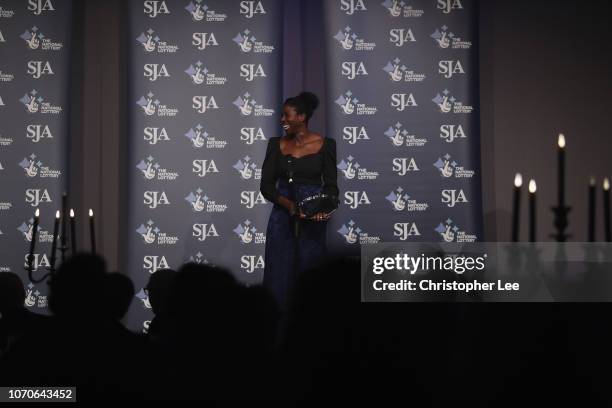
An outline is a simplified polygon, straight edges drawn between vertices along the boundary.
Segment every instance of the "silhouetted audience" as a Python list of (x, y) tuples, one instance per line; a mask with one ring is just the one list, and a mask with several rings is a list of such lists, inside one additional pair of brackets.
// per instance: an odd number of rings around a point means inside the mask
[[(260, 285), (243, 286), (227, 268), (193, 263), (184, 264), (179, 270), (161, 269), (152, 274), (144, 289), (154, 316), (145, 335), (130, 331), (121, 323), (134, 297), (134, 284), (124, 273), (108, 273), (102, 257), (79, 253), (62, 264), (49, 282), (49, 318), (32, 313), (24, 305), (26, 293), (18, 274), (0, 272), (0, 385), (39, 386), (76, 386), (78, 401), (95, 400), (201, 400), (212, 406), (276, 406), (363, 405), (386, 406), (399, 396), (410, 406), (448, 406), (466, 402), (479, 406), (471, 395), (476, 391), (483, 406), (515, 406), (523, 400), (520, 390), (541, 391), (538, 387), (554, 379), (560, 390), (550, 388), (547, 401), (573, 401), (572, 396), (592, 394), (600, 397), (597, 405), (607, 405), (608, 395), (593, 389), (588, 377), (589, 359), (611, 361), (607, 353), (570, 351), (585, 345), (579, 338), (570, 344), (569, 325), (589, 329), (584, 317), (594, 314), (594, 309), (574, 315), (559, 307), (535, 309), (453, 303), (426, 304), (422, 303), (366, 304), (360, 302), (360, 259), (347, 257), (330, 259), (298, 277), (287, 311), (283, 315), (271, 294)], [(597, 344), (608, 345), (609, 330), (601, 329)]]

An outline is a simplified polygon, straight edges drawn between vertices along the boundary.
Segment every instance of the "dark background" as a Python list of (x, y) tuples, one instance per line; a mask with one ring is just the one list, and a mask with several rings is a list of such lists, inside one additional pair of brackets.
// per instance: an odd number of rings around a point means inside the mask
[[(549, 209), (556, 199), (556, 146), (558, 133), (564, 133), (567, 141), (567, 202), (572, 208), (569, 229), (574, 241), (586, 241), (587, 186), (590, 175), (596, 176), (599, 188), (604, 176), (612, 175), (609, 157), (612, 152), (612, 106), (608, 102), (612, 89), (612, 50), (610, 17), (612, 4), (604, 0), (578, 1), (480, 0), (479, 4), (480, 102), (483, 199), (486, 241), (508, 241), (510, 237), (510, 217), (512, 186), (515, 172), (523, 173), (525, 192), (528, 180), (533, 177), (538, 183), (538, 241), (551, 241), (552, 213)], [(123, 32), (125, 13), (124, 2), (117, 0), (89, 0), (77, 3), (78, 23), (75, 27), (75, 61), (85, 61), (73, 65), (72, 101), (83, 110), (72, 115), (71, 133), (85, 137), (72, 137), (70, 149), (70, 190), (77, 212), (92, 207), (98, 209), (98, 250), (107, 258), (110, 269), (117, 269), (123, 262), (125, 244), (120, 240), (125, 222), (122, 204), (126, 188), (124, 155), (127, 150), (124, 53), (127, 39)], [(291, 96), (304, 89), (312, 90), (325, 99), (323, 85), (323, 64), (312, 58), (322, 31), (318, 25), (316, 1), (288, 0), (285, 13), (290, 25), (285, 27), (284, 62), (296, 69), (286, 69), (283, 96)], [(598, 190), (597, 239), (603, 238), (601, 195)], [(316, 130), (324, 130), (324, 105), (311, 126)], [(527, 202), (524, 198), (521, 238), (527, 239), (526, 220)], [(304, 54), (297, 54), (295, 44), (303, 44)], [(87, 226), (83, 224), (77, 234), (87, 234)]]

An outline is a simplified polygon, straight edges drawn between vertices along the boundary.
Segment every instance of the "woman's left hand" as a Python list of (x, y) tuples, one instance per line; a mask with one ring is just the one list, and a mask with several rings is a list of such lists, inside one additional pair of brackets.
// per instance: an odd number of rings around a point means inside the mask
[(329, 213), (327, 213), (321, 212), (316, 214), (310, 219), (317, 221), (325, 221), (329, 219), (330, 215)]

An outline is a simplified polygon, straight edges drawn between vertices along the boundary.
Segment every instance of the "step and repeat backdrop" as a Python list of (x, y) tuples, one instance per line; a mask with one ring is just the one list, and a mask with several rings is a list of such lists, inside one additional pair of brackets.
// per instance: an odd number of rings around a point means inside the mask
[(40, 210), (39, 226), (35, 244), (33, 268), (35, 279), (47, 273), (51, 260), (51, 247), (55, 213), (61, 206), (61, 197), (67, 183), (67, 166), (66, 159), (70, 103), (69, 99), (72, 11), (72, 1), (67, 0), (0, 1), (0, 272), (14, 272), (21, 276), (26, 290), (26, 306), (35, 312), (46, 313), (47, 307), (48, 286), (45, 282), (36, 284), (30, 281), (25, 266), (31, 242), (35, 211)]
[[(129, 328), (146, 331), (152, 315), (146, 285), (152, 273), (161, 268), (176, 268), (188, 261), (226, 266), (243, 282), (255, 285), (263, 280), (265, 235), (270, 207), (259, 191), (261, 168), (269, 138), (283, 134), (279, 124), (283, 99), (283, 77), (291, 67), (283, 66), (283, 49), (302, 46), (310, 39), (289, 43), (283, 40), (283, 18), (289, 13), (301, 13), (295, 2), (276, 0), (136, 0), (125, 3), (127, 84), (128, 168), (129, 200), (121, 204), (128, 215), (125, 230), (128, 259), (122, 270), (133, 279), (137, 293), (127, 318)], [(362, 246), (387, 241), (471, 242), (480, 240), (482, 228), (478, 102), (477, 5), (474, 0), (331, 0), (318, 3), (322, 13), (316, 21), (300, 21), (320, 28), (323, 37), (317, 61), (305, 59), (303, 71), (311, 64), (324, 67), (325, 83), (320, 115), (325, 114), (326, 129), (316, 129), (337, 141), (337, 163), (341, 205), (328, 224), (328, 242), (331, 252), (358, 255)], [(27, 306), (37, 311), (46, 308), (46, 284), (31, 284), (24, 269), (35, 209), (42, 210), (35, 254), (35, 267), (40, 273), (49, 264), (54, 210), (59, 209), (67, 170), (70, 62), (70, 48), (72, 2), (64, 0), (2, 1), (0, 8), (0, 270), (20, 273), (28, 290)], [(184, 296), (199, 296), (197, 288)]]

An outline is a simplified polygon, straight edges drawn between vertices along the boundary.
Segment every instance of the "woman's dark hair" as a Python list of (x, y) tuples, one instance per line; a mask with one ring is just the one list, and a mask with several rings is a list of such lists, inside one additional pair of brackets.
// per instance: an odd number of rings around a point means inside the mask
[(297, 96), (289, 98), (283, 104), (294, 107), (297, 113), (306, 115), (306, 121), (308, 121), (312, 116), (319, 104), (319, 98), (313, 93), (304, 91), (306, 92), (302, 92)]

